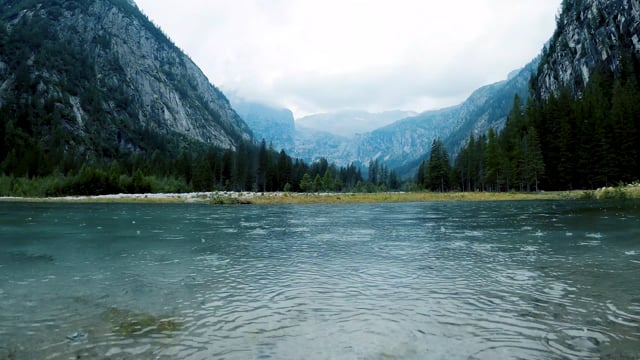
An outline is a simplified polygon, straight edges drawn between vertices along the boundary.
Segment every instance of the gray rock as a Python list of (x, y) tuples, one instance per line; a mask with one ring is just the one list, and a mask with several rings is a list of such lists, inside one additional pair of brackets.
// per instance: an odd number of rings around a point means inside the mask
[(603, 65), (616, 73), (621, 70), (621, 59), (622, 49), (632, 49), (640, 56), (640, 43), (637, 38), (640, 31), (640, 2), (633, 0), (610, 1), (606, 0), (590, 0), (576, 1), (572, 0), (564, 2), (562, 14), (558, 18), (556, 31), (545, 51), (536, 79), (536, 89), (541, 98), (547, 98), (553, 94), (557, 94), (560, 88), (565, 87), (575, 96), (580, 96), (584, 85), (588, 83), (594, 69), (599, 65)]

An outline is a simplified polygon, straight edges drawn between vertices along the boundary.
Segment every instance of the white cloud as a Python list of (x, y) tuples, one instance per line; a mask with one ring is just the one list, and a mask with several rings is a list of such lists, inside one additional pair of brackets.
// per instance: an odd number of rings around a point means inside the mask
[(167, 0), (137, 0), (138, 6), (196, 61), (211, 81), (224, 91), (234, 91), (240, 96), (292, 108), (297, 115), (337, 109), (356, 108), (375, 111), (389, 109), (423, 110), (450, 105), (462, 100), (478, 87), (505, 78), (508, 72), (524, 65), (536, 55), (554, 31), (554, 17), (561, 0), (469, 0), (447, 1), (417, 0), (192, 0), (179, 3)]

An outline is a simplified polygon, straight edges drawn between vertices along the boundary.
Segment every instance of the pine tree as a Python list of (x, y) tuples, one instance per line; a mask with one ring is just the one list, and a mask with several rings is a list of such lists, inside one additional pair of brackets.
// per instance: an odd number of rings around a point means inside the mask
[(532, 126), (528, 128), (526, 135), (523, 138), (523, 143), (524, 163), (523, 170), (524, 180), (528, 191), (531, 191), (531, 185), (533, 184), (536, 192), (539, 191), (538, 185), (540, 176), (544, 174), (544, 163), (540, 146), (540, 143), (535, 128)]
[(324, 174), (321, 181), (321, 186), (324, 191), (333, 191), (335, 186), (335, 184), (333, 178), (329, 169), (327, 169), (327, 170)]
[(313, 190), (313, 183), (312, 183), (310, 175), (308, 173), (304, 173), (300, 183), (300, 189), (304, 192), (312, 192)]
[(257, 174), (258, 188), (263, 192), (267, 192), (267, 173), (269, 166), (269, 157), (265, 139), (262, 139), (258, 155), (258, 167)]
[(640, 114), (634, 114), (634, 107), (640, 98), (640, 94), (637, 90), (634, 79), (632, 79), (623, 86), (620, 81), (616, 81), (613, 89), (611, 113), (609, 117), (612, 123), (614, 141), (612, 145), (614, 149), (615, 156), (612, 159), (612, 173), (616, 180), (628, 183), (638, 179), (638, 163), (640, 160), (640, 142), (638, 139), (638, 129), (634, 125), (634, 117)]
[(286, 154), (283, 149), (279, 154), (277, 167), (278, 179), (279, 188), (284, 189), (285, 184), (291, 184), (292, 178), (292, 170), (293, 166), (291, 158)]
[(485, 181), (488, 184), (494, 184), (494, 191), (500, 191), (503, 180), (503, 175), (502, 173), (504, 160), (503, 155), (498, 138), (493, 128), (489, 128), (488, 139), (486, 154), (486, 163), (487, 169)]
[(420, 188), (425, 189), (427, 185), (426, 175), (427, 171), (427, 163), (426, 161), (422, 161), (419, 166), (416, 176), (416, 183)]
[(441, 140), (435, 139), (433, 142), (431, 149), (431, 153), (428, 165), (427, 176), (427, 180), (428, 188), (434, 191), (444, 192), (449, 190), (451, 169), (448, 154)]

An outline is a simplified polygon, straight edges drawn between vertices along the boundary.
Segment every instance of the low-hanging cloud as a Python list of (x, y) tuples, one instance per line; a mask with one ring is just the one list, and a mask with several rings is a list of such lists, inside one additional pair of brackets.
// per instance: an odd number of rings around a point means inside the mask
[(287, 99), (295, 99), (295, 103), (303, 103), (314, 112), (343, 109), (369, 109), (375, 111), (382, 111), (386, 109), (407, 108), (416, 107), (414, 103), (430, 99), (457, 99), (466, 95), (465, 89), (474, 88), (483, 83), (480, 76), (468, 76), (462, 72), (454, 73), (445, 72), (437, 73), (425, 72), (421, 68), (413, 66), (396, 66), (398, 67), (344, 74), (328, 75), (312, 75), (298, 78), (286, 79), (274, 85), (273, 92)]
[(137, 0), (138, 6), (195, 60), (212, 82), (225, 91), (232, 91), (239, 96), (290, 108), (298, 115), (349, 108), (373, 111), (399, 109), (419, 111), (451, 105), (462, 100), (480, 86), (503, 79), (512, 70), (524, 65), (536, 55), (553, 32), (554, 16), (562, 0), (462, 0), (455, 2), (441, 2), (417, 0), (400, 0), (392, 2), (384, 0), (270, 0), (191, 0), (178, 7), (170, 0)]

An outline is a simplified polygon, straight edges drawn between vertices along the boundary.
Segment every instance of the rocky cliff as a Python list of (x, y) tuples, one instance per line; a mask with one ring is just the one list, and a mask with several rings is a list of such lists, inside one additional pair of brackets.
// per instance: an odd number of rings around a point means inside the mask
[(640, 55), (640, 3), (636, 0), (564, 0), (560, 14), (557, 19), (557, 28), (552, 38), (543, 52), (541, 64), (532, 84), (539, 97), (544, 98), (557, 93), (561, 87), (567, 87), (575, 96), (579, 96), (596, 68), (603, 67), (616, 73), (620, 72), (625, 52), (632, 48), (636, 55)]
[(293, 115), (289, 109), (272, 107), (265, 104), (252, 102), (231, 98), (233, 107), (245, 122), (248, 124), (257, 140), (265, 139), (268, 142), (272, 143), (273, 147), (278, 150), (285, 149), (289, 154), (294, 147), (295, 129), (295, 123)]
[(139, 151), (150, 146), (144, 143), (149, 134), (160, 137), (181, 138), (188, 142), (204, 143), (218, 148), (235, 148), (240, 141), (252, 139), (252, 133), (246, 124), (235, 112), (226, 98), (207, 78), (197, 66), (142, 14), (131, 0), (86, 0), (70, 1), (54, 0), (40, 1), (0, 0), (0, 107), (4, 107), (4, 121), (15, 121), (16, 111), (38, 111), (52, 119), (43, 125), (30, 117), (31, 126), (24, 130), (39, 141), (50, 139), (49, 134), (58, 130), (63, 134), (66, 149), (78, 147), (81, 152), (103, 152), (106, 147), (111, 153), (118, 148)]

